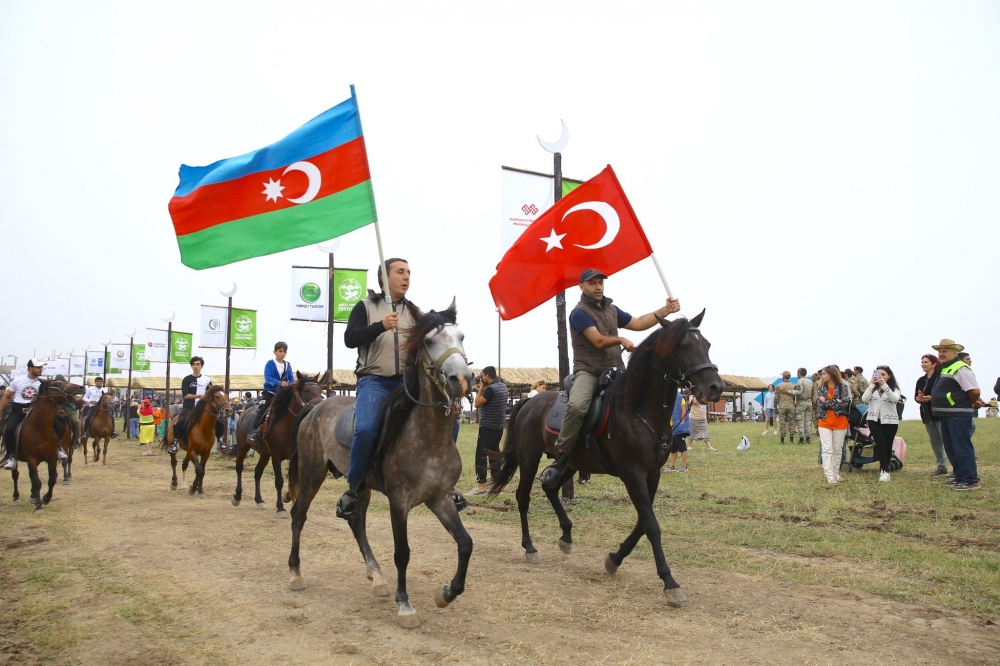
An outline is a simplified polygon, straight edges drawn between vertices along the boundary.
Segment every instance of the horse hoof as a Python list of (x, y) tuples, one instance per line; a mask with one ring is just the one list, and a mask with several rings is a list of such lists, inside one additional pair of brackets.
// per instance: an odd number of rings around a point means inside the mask
[(22, 502), (18, 499), (13, 499), (11, 503), (16, 505), (21, 503)]
[(616, 565), (613, 561), (610, 554), (605, 557), (604, 565), (606, 570), (610, 575), (615, 575), (620, 565)]
[(268, 508), (266, 503), (262, 502), (260, 502), (256, 504), (256, 508), (260, 510), (262, 510)]
[(561, 552), (568, 555), (572, 553), (572, 543), (568, 543), (560, 539), (558, 543), (559, 548)]
[(276, 512), (276, 517), (280, 519), (288, 519), (289, 517), (289, 512), (285, 510), (284, 510)]
[(446, 599), (445, 594), (449, 589), (449, 585), (444, 585), (436, 591), (434, 600), (436, 606), (440, 608), (445, 608), (451, 603)]
[(188, 489), (189, 495), (193, 495), (192, 496), (195, 494), (195, 490), (193, 489)]
[(177, 486), (175, 485), (171, 485), (170, 488), (172, 491), (176, 491), (177, 490)]
[(386, 597), (390, 595), (390, 591), (387, 584), (384, 580), (379, 583), (373, 583), (372, 587), (372, 591), (375, 597)]
[(290, 586), (291, 590), (296, 591), (302, 591), (307, 587), (303, 577), (300, 575), (293, 575), (290, 580)]
[(672, 607), (679, 607), (687, 601), (686, 595), (678, 587), (673, 589), (664, 589), (664, 594), (667, 600), (667, 604)]
[(541, 560), (540, 555), (536, 550), (536, 552), (526, 553), (525, 556), (526, 562), (529, 564), (540, 564)]
[(420, 621), (417, 612), (412, 608), (407, 611), (400, 610), (398, 617), (398, 623), (400, 627), (409, 629), (418, 628), (420, 625)]
[(45, 510), (41, 507), (36, 507), (34, 511), (35, 514), (43, 513), (44, 511)]
[(206, 493), (202, 492), (199, 492), (198, 495), (199, 498), (204, 499), (207, 497)]
[(234, 507), (239, 507), (240, 503), (241, 500), (237, 499), (235, 497), (231, 499), (231, 502)]

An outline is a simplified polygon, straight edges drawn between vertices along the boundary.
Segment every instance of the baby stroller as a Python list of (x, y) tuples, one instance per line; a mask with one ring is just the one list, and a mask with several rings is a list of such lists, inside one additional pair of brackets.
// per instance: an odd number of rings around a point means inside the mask
[[(852, 472), (861, 469), (864, 465), (878, 462), (874, 454), (875, 442), (865, 424), (864, 415), (856, 407), (852, 407), (848, 415), (849, 427), (845, 442), (847, 453), (841, 465), (841, 472)], [(895, 472), (903, 468), (906, 448), (905, 441), (900, 437), (895, 437), (890, 458), (890, 472)]]

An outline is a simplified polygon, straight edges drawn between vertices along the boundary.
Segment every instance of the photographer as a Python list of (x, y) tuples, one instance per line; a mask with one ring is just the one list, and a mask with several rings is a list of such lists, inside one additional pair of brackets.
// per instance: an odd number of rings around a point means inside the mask
[(876, 370), (870, 383), (866, 387), (861, 399), (868, 407), (866, 414), (868, 427), (875, 442), (875, 452), (880, 464), (880, 482), (890, 482), (890, 465), (893, 442), (898, 428), (899, 416), (896, 406), (902, 396), (890, 367), (882, 364)]
[(500, 470), (499, 459), (489, 460), (489, 451), (499, 451), (504, 425), (508, 400), (508, 390), (504, 383), (498, 379), (495, 367), (486, 366), (479, 377), (480, 387), (474, 402), (474, 407), (482, 409), (475, 459), (477, 487), (467, 494), (478, 495), (486, 494), (486, 467), (489, 462), (491, 477), (495, 480)]

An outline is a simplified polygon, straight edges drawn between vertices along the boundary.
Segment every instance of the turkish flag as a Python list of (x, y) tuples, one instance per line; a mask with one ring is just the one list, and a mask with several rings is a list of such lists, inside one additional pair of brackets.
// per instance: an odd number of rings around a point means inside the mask
[(489, 285), (502, 320), (508, 320), (523, 315), (567, 288), (579, 284), (579, 276), (586, 268), (594, 268), (609, 276), (651, 255), (653, 251), (635, 214), (612, 168), (609, 164), (600, 174), (579, 186), (556, 203), (527, 228), (503, 256)]

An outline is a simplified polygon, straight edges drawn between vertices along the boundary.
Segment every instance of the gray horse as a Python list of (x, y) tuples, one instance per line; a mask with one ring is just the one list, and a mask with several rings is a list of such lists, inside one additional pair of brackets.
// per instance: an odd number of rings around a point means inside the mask
[[(406, 592), (406, 570), (410, 555), (407, 534), (407, 518), (411, 509), (423, 503), (435, 514), (459, 546), (456, 576), (435, 594), (436, 606), (444, 608), (463, 592), (473, 542), (462, 523), (452, 493), (461, 475), (461, 460), (451, 432), (460, 413), (459, 400), (468, 392), (473, 378), (464, 353), (463, 334), (456, 325), (455, 302), (445, 311), (421, 314), (413, 307), (410, 312), (416, 322), (399, 352), (406, 361), (403, 385), (390, 395), (382, 412), (389, 415), (379, 443), (383, 452), (379, 469), (385, 488), (379, 488), (375, 473), (369, 471), (360, 501), (349, 522), (359, 546), (375, 596), (387, 596), (390, 592), (369, 544), (366, 531), (366, 515), (373, 486), (389, 497), (397, 581), (398, 623), (404, 628), (416, 628), (420, 623)], [(349, 468), (350, 450), (336, 441), (335, 424), (354, 398), (334, 395), (300, 416), (293, 438), (288, 484), (294, 503), (292, 509), (292, 546), (289, 558), (291, 590), (303, 590), (306, 586), (300, 571), (299, 544), (308, 509), (329, 471), (344, 476)]]

